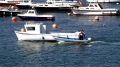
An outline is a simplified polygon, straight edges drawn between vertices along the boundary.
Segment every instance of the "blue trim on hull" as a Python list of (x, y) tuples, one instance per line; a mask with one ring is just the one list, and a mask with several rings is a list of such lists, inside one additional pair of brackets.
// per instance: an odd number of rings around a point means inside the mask
[(19, 16), (22, 20), (31, 21), (54, 21), (55, 19), (55, 17), (23, 17)]

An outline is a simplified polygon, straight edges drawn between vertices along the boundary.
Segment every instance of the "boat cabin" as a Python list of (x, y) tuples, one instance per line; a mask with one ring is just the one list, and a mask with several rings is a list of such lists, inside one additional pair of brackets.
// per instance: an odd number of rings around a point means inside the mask
[(24, 25), (26, 33), (33, 34), (42, 34), (46, 33), (46, 25), (44, 25), (40, 23), (36, 24), (26, 24)]
[(26, 14), (29, 15), (37, 15), (37, 11), (35, 10), (28, 10)]
[(89, 3), (89, 5), (87, 6), (80, 7), (77, 9), (87, 9), (85, 10), (94, 9), (92, 10), (97, 9), (103, 9), (101, 5), (97, 3)]

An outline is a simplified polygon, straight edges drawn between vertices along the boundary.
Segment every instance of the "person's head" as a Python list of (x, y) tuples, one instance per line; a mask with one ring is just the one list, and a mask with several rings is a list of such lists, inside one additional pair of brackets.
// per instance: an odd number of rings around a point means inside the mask
[(84, 30), (82, 29), (79, 31), (84, 32)]

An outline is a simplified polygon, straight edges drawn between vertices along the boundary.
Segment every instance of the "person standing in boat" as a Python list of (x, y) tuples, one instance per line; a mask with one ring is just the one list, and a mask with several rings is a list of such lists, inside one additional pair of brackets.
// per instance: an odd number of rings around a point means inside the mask
[(85, 34), (83, 29), (82, 29), (79, 34), (79, 40), (83, 40), (85, 38)]

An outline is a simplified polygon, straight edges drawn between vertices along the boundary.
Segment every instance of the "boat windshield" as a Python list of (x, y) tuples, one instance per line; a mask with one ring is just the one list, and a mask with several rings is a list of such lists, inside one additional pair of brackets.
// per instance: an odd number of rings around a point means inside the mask
[(101, 5), (99, 4), (97, 5), (99, 5), (101, 9), (103, 9)]

